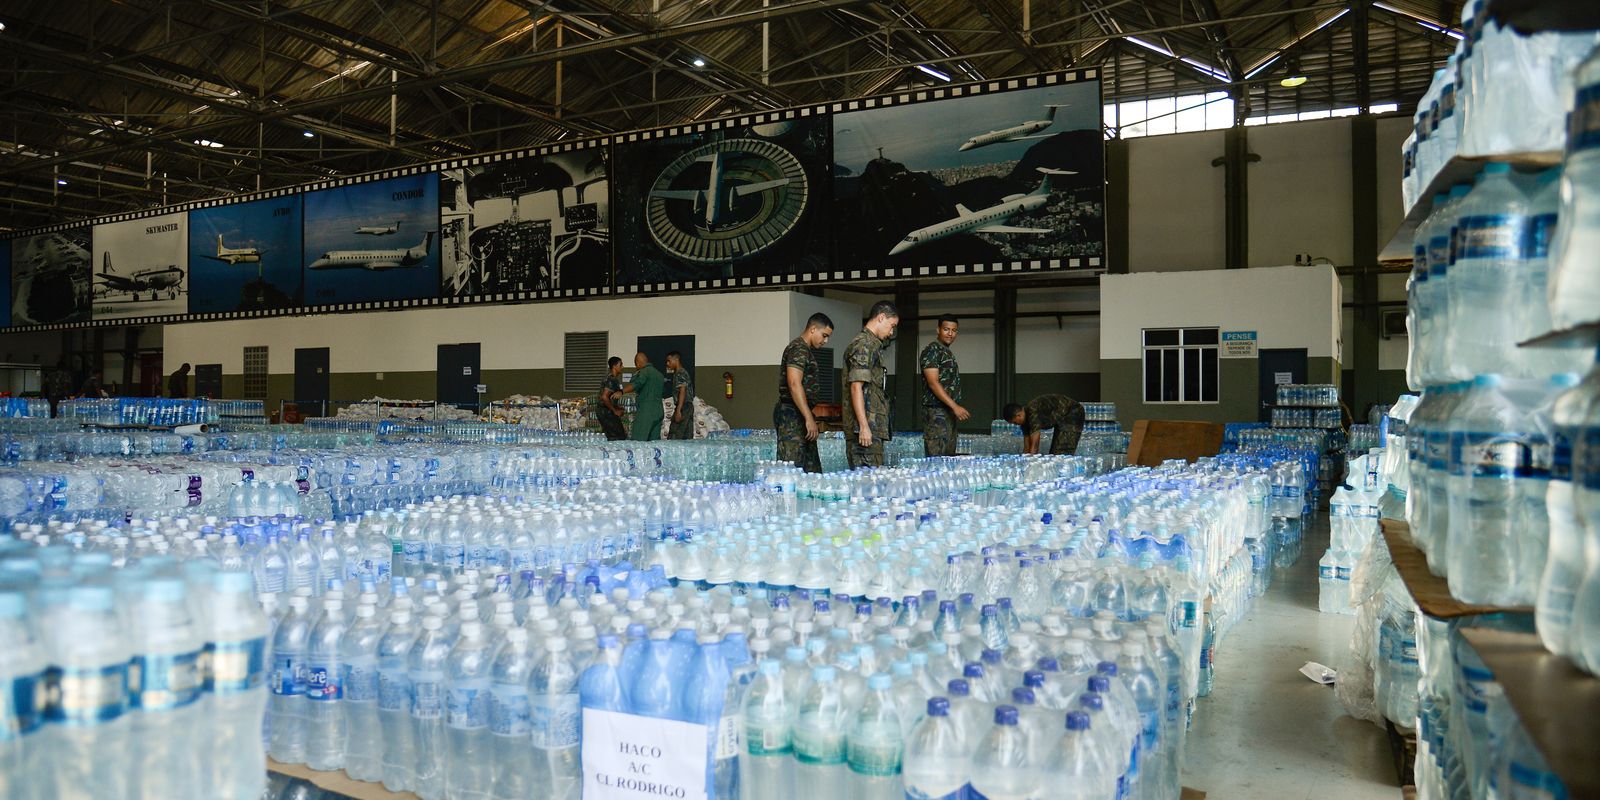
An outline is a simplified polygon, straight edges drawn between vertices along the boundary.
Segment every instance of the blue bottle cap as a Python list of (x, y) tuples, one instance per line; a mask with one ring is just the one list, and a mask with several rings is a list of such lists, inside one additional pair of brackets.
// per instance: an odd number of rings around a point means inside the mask
[(1104, 701), (1101, 694), (1091, 691), (1080, 696), (1079, 703), (1080, 705), (1093, 711), (1100, 711), (1104, 709)]
[(970, 696), (970, 684), (964, 679), (951, 679), (947, 684), (947, 692), (953, 696), (960, 697), (966, 697)]
[(868, 678), (867, 684), (868, 690), (880, 691), (889, 689), (892, 683), (891, 675), (879, 672), (874, 674)]
[(784, 656), (784, 660), (792, 662), (803, 662), (806, 658), (806, 651), (804, 647), (796, 645), (790, 645), (785, 649)]
[(1029, 688), (1041, 688), (1044, 686), (1045, 678), (1043, 671), (1031, 670), (1024, 673), (1023, 678), (1025, 686)]
[(1066, 730), (1083, 731), (1090, 729), (1090, 716), (1084, 712), (1074, 711), (1066, 714)]
[(1106, 661), (1101, 661), (1097, 667), (1097, 673), (1108, 676), (1116, 676), (1118, 673), (1118, 667), (1114, 662)]
[(1110, 692), (1110, 676), (1102, 675), (1091, 676), (1087, 684), (1089, 691), (1099, 694), (1104, 694)]
[(985, 673), (982, 664), (975, 662), (964, 664), (963, 673), (963, 677), (968, 678), (976, 678), (980, 679), (984, 677)]
[(1019, 705), (1031, 705), (1035, 703), (1036, 698), (1035, 694), (1031, 688), (1023, 687), (1014, 688), (1011, 696), (1013, 702)]
[(836, 669), (832, 666), (824, 665), (813, 668), (812, 676), (814, 681), (821, 683), (830, 683), (834, 681), (836, 676)]
[(981, 615), (984, 617), (994, 617), (998, 615), (998, 607), (993, 604), (984, 604), (981, 609)]
[(927, 702), (927, 715), (931, 717), (947, 717), (949, 713), (949, 707), (950, 703), (948, 699), (943, 697), (931, 697)]
[(996, 725), (1014, 726), (1018, 724), (1019, 716), (1018, 709), (1010, 705), (1001, 705), (996, 707), (994, 714), (994, 721)]
[(1000, 608), (1004, 610), (1012, 610), (1012, 600), (1008, 597), (1000, 597), (997, 602)]
[(1057, 672), (1061, 671), (1059, 660), (1053, 657), (1046, 656), (1038, 659), (1036, 665), (1039, 670), (1047, 672)]
[(981, 654), (981, 659), (984, 664), (991, 665), (996, 665), (1002, 663), (1002, 655), (999, 650), (991, 649), (984, 649)]
[(956, 612), (956, 601), (946, 600), (944, 601), (940, 601), (939, 606), (940, 613), (949, 612)]

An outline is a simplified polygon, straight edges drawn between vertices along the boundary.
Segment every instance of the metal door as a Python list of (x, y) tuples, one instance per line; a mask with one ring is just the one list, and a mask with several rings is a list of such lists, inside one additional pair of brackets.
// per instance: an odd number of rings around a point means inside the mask
[(1304, 348), (1282, 348), (1278, 349), (1260, 349), (1258, 358), (1260, 413), (1259, 422), (1270, 422), (1270, 408), (1276, 397), (1276, 385), (1283, 383), (1303, 384), (1307, 382), (1308, 372), (1308, 351)]
[(327, 402), (329, 398), (329, 348), (297, 348), (295, 352), (294, 387), (294, 397), (302, 416), (326, 416), (328, 412)]
[(467, 408), (477, 408), (480, 398), (474, 389), (481, 383), (480, 364), (480, 343), (463, 343), (459, 344), (442, 344), (437, 346), (436, 398), (442, 404), (446, 403)]

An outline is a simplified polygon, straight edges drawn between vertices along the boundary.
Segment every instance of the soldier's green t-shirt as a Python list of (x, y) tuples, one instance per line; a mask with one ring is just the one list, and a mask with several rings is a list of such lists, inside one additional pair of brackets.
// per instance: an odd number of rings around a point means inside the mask
[[(885, 342), (869, 330), (863, 329), (846, 347), (844, 353), (845, 379), (847, 384), (859, 382), (864, 384), (863, 391), (869, 428), (874, 437), (886, 439), (890, 436), (889, 426), (889, 405), (886, 393), (887, 370), (881, 357)], [(860, 432), (853, 406), (855, 393), (849, 391), (846, 396), (847, 406), (845, 417), (847, 429), (852, 436)]]
[[(963, 398), (959, 368), (950, 348), (936, 338), (924, 347), (919, 359), (919, 373), (931, 368), (938, 369), (938, 381), (953, 402), (960, 404)], [(929, 407), (942, 407), (943, 403), (938, 398), (924, 380), (923, 384), (923, 405)]]

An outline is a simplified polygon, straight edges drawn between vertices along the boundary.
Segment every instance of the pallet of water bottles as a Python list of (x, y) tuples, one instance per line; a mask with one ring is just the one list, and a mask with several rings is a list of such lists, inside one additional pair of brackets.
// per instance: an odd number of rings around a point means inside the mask
[(74, 420), (84, 424), (111, 427), (171, 427), (212, 422), (216, 420), (216, 412), (208, 399), (151, 398), (145, 397), (111, 397), (107, 398), (77, 398), (62, 400), (58, 406), (58, 416)]
[(1275, 404), (1279, 406), (1313, 408), (1337, 408), (1339, 404), (1339, 392), (1337, 386), (1330, 384), (1280, 384), (1275, 387)]
[(51, 417), (49, 401), (45, 398), (29, 397), (0, 397), (0, 419), (31, 418), (47, 418)]
[(1332, 407), (1275, 406), (1271, 410), (1271, 426), (1277, 428), (1312, 428), (1331, 429), (1341, 427), (1342, 422), (1340, 409)]

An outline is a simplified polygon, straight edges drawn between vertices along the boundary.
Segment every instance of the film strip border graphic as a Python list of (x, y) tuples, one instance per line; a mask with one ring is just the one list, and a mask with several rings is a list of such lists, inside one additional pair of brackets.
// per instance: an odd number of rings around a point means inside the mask
[[(1087, 68), (912, 90), (676, 125), (599, 135), (531, 147), (446, 159), (280, 188), (159, 207), (0, 234), (0, 247), (19, 238), (307, 193), (377, 181), (577, 151), (748, 126), (993, 93), (1063, 85), (1100, 79), (1100, 69)], [(783, 288), (831, 282), (1029, 273), (1069, 269), (1104, 270), (1104, 256), (926, 266), (866, 267), (789, 274), (615, 285), (605, 287), (529, 291), (296, 306), (290, 308), (125, 317), (0, 328), (0, 332), (43, 331), (281, 317), (291, 317), (425, 308), (637, 296), (676, 292)]]

